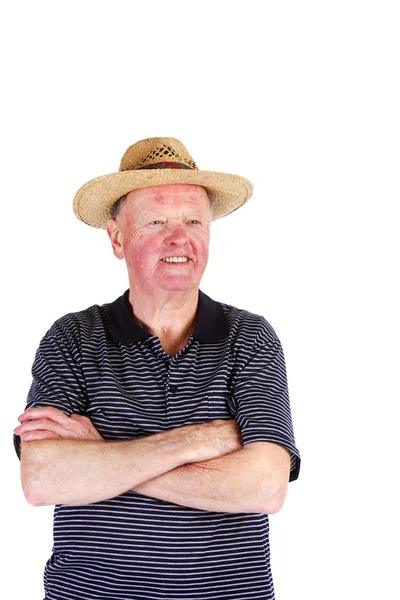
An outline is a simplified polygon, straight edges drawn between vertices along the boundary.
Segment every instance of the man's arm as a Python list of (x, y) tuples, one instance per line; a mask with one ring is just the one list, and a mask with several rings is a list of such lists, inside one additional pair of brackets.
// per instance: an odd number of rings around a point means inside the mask
[(278, 512), (282, 506), (286, 496), (290, 469), (290, 453), (282, 446), (266, 442), (255, 442), (247, 445), (238, 451), (215, 459), (181, 466), (154, 479), (145, 482), (134, 488), (138, 493), (186, 506), (210, 511), (243, 513), (261, 513), (270, 514)]
[[(241, 439), (237, 424), (233, 421), (218, 420), (207, 423), (182, 427), (137, 440), (110, 442), (104, 442), (86, 417), (70, 418), (57, 409), (46, 407), (27, 410), (20, 418), (21, 424), (15, 431), (22, 438), (21, 467), (22, 488), (29, 503), (35, 505), (68, 504), (87, 504), (115, 497), (138, 486), (144, 482), (185, 464), (216, 458), (235, 451), (241, 448)], [(92, 430), (88, 436), (83, 428), (91, 427), (97, 435)]]

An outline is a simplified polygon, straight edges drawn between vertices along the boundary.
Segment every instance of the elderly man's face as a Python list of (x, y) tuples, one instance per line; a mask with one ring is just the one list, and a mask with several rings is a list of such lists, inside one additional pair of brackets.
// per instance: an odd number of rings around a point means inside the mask
[(198, 287), (207, 263), (211, 220), (210, 203), (204, 188), (195, 185), (173, 184), (146, 188), (129, 192), (116, 219), (108, 222), (107, 230), (112, 243), (114, 254), (120, 259), (125, 258), (130, 279), (137, 286), (148, 293), (153, 293), (160, 289), (174, 291), (183, 291)]

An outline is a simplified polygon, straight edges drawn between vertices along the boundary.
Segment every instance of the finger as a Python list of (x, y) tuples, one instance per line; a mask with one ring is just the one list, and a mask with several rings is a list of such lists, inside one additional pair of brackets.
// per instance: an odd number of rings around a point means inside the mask
[(39, 419), (44, 418), (57, 422), (61, 424), (68, 422), (68, 417), (60, 410), (53, 407), (39, 407), (35, 408), (30, 408), (26, 410), (23, 414), (18, 417), (18, 421), (22, 423), (31, 420)]
[(70, 428), (60, 425), (56, 422), (45, 419), (34, 420), (28, 421), (22, 424), (14, 429), (14, 434), (19, 435), (24, 434), (31, 431), (38, 431), (43, 430), (51, 432), (61, 437), (71, 436), (71, 432)]
[(89, 420), (88, 417), (82, 416), (84, 415), (75, 414), (71, 414), (69, 418), (73, 420), (78, 422), (82, 422), (84, 420)]
[(47, 439), (62, 439), (57, 435), (49, 431), (28, 431), (30, 432), (23, 433), (20, 437), (22, 441), (33, 441)]

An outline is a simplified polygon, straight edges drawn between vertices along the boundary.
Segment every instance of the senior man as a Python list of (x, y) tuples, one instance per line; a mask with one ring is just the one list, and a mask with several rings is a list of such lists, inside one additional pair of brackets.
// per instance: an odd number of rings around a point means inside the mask
[(45, 600), (135, 600), (188, 599), (263, 600), (274, 598), (270, 561), (268, 514), (278, 512), (284, 501), (289, 480), (297, 479), (301, 459), (294, 440), (283, 353), (277, 334), (263, 317), (213, 300), (198, 289), (207, 263), (211, 221), (238, 209), (253, 194), (250, 182), (236, 175), (200, 171), (184, 145), (174, 138), (151, 138), (134, 144), (124, 153), (119, 172), (91, 180), (78, 191), (73, 204), (76, 217), (92, 226), (106, 228), (116, 257), (126, 261), (130, 288), (114, 302), (67, 315), (56, 321), (41, 341), (35, 360), (27, 407), (14, 434), (21, 439), (21, 479), (27, 501), (34, 505), (55, 505), (53, 552), (45, 568)]

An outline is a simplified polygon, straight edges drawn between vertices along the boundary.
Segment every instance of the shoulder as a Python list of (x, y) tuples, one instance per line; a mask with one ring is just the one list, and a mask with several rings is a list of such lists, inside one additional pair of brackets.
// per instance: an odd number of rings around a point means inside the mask
[(261, 344), (266, 343), (280, 343), (279, 339), (275, 330), (263, 315), (253, 313), (247, 310), (224, 303), (220, 303), (224, 311), (230, 333), (238, 337), (243, 337), (247, 339)]
[(47, 331), (43, 339), (54, 339), (73, 345), (80, 344), (82, 340), (95, 337), (97, 333), (103, 335), (107, 328), (108, 314), (108, 308), (109, 304), (99, 305), (95, 304), (83, 310), (69, 313), (64, 315), (56, 320)]

